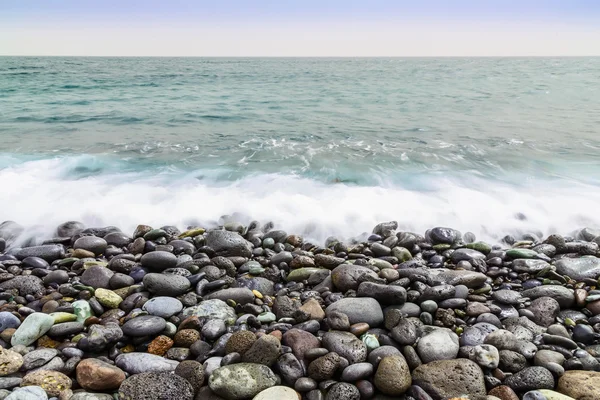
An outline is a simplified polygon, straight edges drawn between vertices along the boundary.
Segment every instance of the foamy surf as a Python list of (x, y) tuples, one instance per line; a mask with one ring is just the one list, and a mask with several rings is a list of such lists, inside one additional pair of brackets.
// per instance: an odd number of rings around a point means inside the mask
[(77, 156), (24, 161), (8, 160), (0, 171), (0, 220), (14, 220), (28, 229), (25, 236), (50, 237), (59, 223), (76, 219), (91, 227), (114, 225), (131, 234), (139, 223), (154, 226), (175, 225), (182, 229), (189, 225), (215, 226), (219, 224), (222, 216), (237, 213), (235, 217), (243, 223), (255, 220), (274, 223), (276, 227), (323, 243), (330, 236), (348, 239), (371, 231), (377, 223), (390, 220), (398, 221), (399, 229), (421, 233), (434, 226), (450, 226), (463, 232), (471, 231), (481, 240), (497, 242), (506, 234), (518, 236), (527, 233), (546, 235), (553, 233), (568, 234), (584, 226), (600, 227), (600, 215), (595, 211), (600, 203), (600, 189), (597, 185), (569, 180), (540, 180), (522, 181), (519, 185), (479, 178), (473, 175), (450, 176), (441, 174), (419, 177), (418, 186), (414, 178), (404, 185), (402, 179), (388, 180), (374, 177), (374, 184), (354, 185), (343, 183), (328, 183), (298, 175), (254, 173), (233, 180), (226, 170), (184, 171), (177, 168), (147, 168), (139, 170), (103, 160), (102, 157)]

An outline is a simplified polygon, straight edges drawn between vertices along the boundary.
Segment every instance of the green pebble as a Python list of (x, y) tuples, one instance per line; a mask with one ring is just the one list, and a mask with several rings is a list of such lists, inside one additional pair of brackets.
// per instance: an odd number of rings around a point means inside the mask
[(93, 314), (91, 307), (87, 301), (85, 300), (79, 300), (72, 303), (73, 308), (78, 322), (82, 322), (82, 323), (88, 318), (94, 315)]
[(145, 234), (144, 237), (145, 240), (149, 240), (153, 241), (158, 239), (164, 237), (168, 236), (167, 232), (161, 229), (153, 229)]
[(104, 306), (112, 309), (116, 309), (123, 300), (122, 298), (113, 291), (106, 289), (100, 288), (95, 291), (95, 296), (100, 303)]
[(204, 234), (205, 230), (204, 228), (195, 228), (197, 229), (192, 229), (182, 233), (179, 236), (179, 238), (195, 237), (200, 235)]
[(513, 248), (515, 249), (506, 250), (506, 256), (512, 259), (530, 259), (537, 258), (538, 254), (538, 253), (532, 250), (528, 249)]
[(48, 315), (52, 316), (54, 319), (54, 324), (57, 324), (65, 322), (72, 322), (77, 320), (77, 315), (65, 312), (55, 312)]
[(490, 253), (492, 249), (490, 245), (484, 242), (474, 242), (476, 243), (471, 243), (466, 245), (467, 248), (475, 250), (487, 255), (488, 254)]
[(370, 352), (375, 349), (381, 346), (376, 336), (372, 334), (366, 333), (361, 336), (361, 337), (362, 342), (366, 345), (368, 352)]
[(293, 270), (288, 274), (286, 278), (288, 282), (291, 281), (300, 282), (304, 280), (308, 279), (309, 276), (314, 273), (321, 270), (321, 268), (310, 267), (306, 267), (304, 268), (300, 268)]
[(433, 246), (433, 249), (437, 251), (444, 251), (450, 249), (452, 246), (449, 244), (437, 244)]
[(268, 312), (263, 312), (257, 316), (258, 320), (262, 323), (270, 323), (275, 321), (276, 320), (276, 316), (274, 313)]

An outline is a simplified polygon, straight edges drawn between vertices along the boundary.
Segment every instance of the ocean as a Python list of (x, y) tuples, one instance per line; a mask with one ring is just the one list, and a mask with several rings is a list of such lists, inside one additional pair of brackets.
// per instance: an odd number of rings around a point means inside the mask
[(44, 237), (63, 221), (78, 220), (89, 226), (116, 225), (131, 234), (137, 224), (186, 226), (191, 225), (214, 226), (227, 220), (273, 222), (275, 226), (320, 242), (331, 236), (347, 239), (369, 233), (378, 222), (397, 220), (401, 229), (421, 233), (434, 226), (447, 226), (474, 233), (479, 239), (497, 242), (506, 234), (540, 236), (555, 232), (567, 234), (585, 226), (600, 227), (600, 58), (164, 58), (0, 57), (0, 220), (14, 220), (26, 227), (30, 235)]

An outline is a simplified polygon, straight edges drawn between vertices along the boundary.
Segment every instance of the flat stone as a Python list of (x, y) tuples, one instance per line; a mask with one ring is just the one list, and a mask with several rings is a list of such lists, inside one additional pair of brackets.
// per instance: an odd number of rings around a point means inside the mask
[(77, 383), (86, 390), (107, 391), (117, 389), (125, 379), (125, 373), (119, 368), (100, 360), (91, 358), (80, 361), (76, 368)]
[(589, 256), (591, 257), (569, 258), (564, 258), (555, 262), (556, 270), (559, 274), (568, 276), (573, 279), (580, 281), (587, 279), (598, 279), (600, 276), (600, 258)]
[(237, 318), (237, 316), (234, 309), (221, 300), (217, 299), (210, 300), (205, 300), (199, 303), (198, 305), (184, 309), (182, 314), (185, 318), (193, 315), (200, 318), (217, 319), (223, 320), (228, 324), (233, 324)]
[(37, 313), (37, 312), (29, 315), (14, 333), (11, 339), (12, 346), (20, 345), (29, 346), (42, 336), (48, 332), (54, 323), (54, 319), (52, 316), (42, 313)]
[(417, 385), (424, 389), (433, 399), (443, 399), (455, 397), (461, 397), (465, 394), (472, 396), (486, 396), (486, 391), (483, 373), (480, 367), (475, 363), (469, 360), (463, 359), (457, 359), (453, 360), (445, 360), (435, 361), (418, 366), (412, 373), (413, 385)]
[(152, 354), (146, 353), (133, 352), (119, 355), (115, 360), (115, 365), (130, 374), (138, 374), (148, 372), (167, 372), (174, 371), (179, 362), (163, 358), (163, 357)]
[(146, 311), (151, 315), (152, 315), (164, 318), (169, 318), (174, 315), (182, 311), (184, 305), (178, 299), (171, 297), (163, 296), (160, 296), (149, 299), (143, 306), (142, 309)]
[(557, 391), (561, 393), (572, 397), (578, 400), (593, 400), (600, 399), (600, 372), (588, 371), (571, 370), (566, 372), (559, 378), (558, 382)]
[(334, 311), (343, 313), (347, 315), (350, 323), (351, 324), (362, 322), (368, 323), (370, 327), (374, 328), (383, 324), (384, 318), (382, 309), (379, 303), (374, 299), (366, 297), (359, 298), (344, 298), (337, 301), (328, 306), (325, 311), (328, 317)]

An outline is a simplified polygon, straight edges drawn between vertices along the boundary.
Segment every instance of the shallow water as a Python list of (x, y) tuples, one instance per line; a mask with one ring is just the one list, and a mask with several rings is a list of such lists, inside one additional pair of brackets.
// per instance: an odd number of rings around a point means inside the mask
[(329, 235), (348, 237), (368, 231), (379, 221), (397, 219), (402, 228), (419, 232), (440, 224), (475, 233), (480, 239), (497, 240), (506, 234), (568, 232), (587, 225), (600, 226), (600, 112), (600, 58), (327, 59), (96, 58), (56, 58), (0, 57), (0, 220), (13, 219), (45, 235), (61, 222), (75, 218), (89, 225), (117, 225), (132, 232), (136, 224), (215, 224), (222, 215), (239, 211), (241, 220), (273, 221), (279, 227), (323, 241)]

